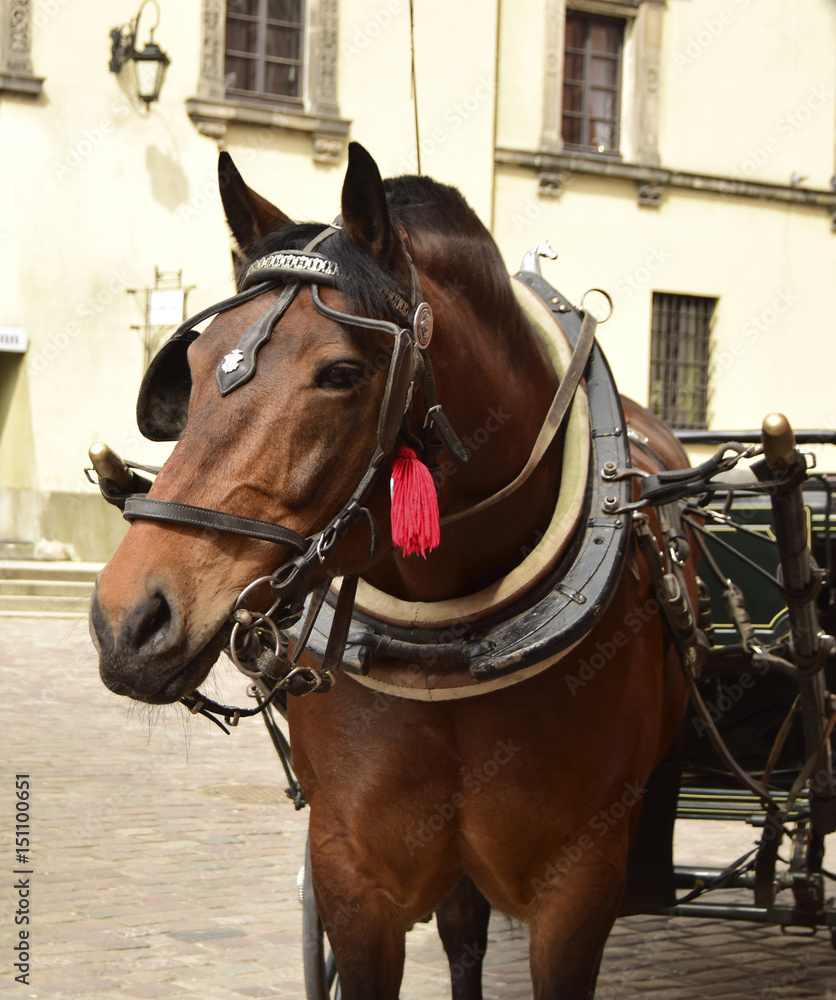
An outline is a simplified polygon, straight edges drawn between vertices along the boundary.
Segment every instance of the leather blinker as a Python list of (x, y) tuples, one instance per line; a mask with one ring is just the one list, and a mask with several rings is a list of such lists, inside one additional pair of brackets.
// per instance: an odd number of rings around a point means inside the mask
[(187, 356), (189, 345), (200, 335), (194, 329), (170, 338), (152, 360), (143, 378), (138, 394), (136, 410), (137, 424), (140, 431), (145, 437), (153, 441), (172, 441), (178, 439), (187, 422), (192, 381)]

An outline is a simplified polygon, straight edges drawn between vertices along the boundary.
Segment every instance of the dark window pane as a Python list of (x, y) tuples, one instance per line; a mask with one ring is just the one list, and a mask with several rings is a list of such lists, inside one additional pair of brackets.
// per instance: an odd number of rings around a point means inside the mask
[(266, 56), (298, 60), (301, 33), (295, 29), (267, 26)]
[(580, 145), (582, 140), (582, 119), (563, 116), (562, 134), (565, 142), (574, 145)]
[(227, 79), (227, 86), (237, 90), (256, 91), (256, 60), (242, 57), (227, 55), (225, 65), (225, 75)]
[(615, 118), (617, 109), (615, 101), (615, 95), (611, 92), (605, 91), (589, 90), (589, 111), (590, 115), (600, 118)]
[(229, 18), (226, 23), (226, 49), (241, 52), (256, 52), (258, 35), (257, 24), (251, 21), (245, 21)]
[(615, 134), (612, 124), (608, 122), (604, 122), (593, 119), (590, 122), (590, 145), (598, 149), (602, 146), (604, 150), (611, 150), (615, 148)]
[(615, 87), (618, 82), (618, 64), (616, 60), (607, 58), (597, 57), (590, 58), (590, 83), (593, 85), (601, 85)]
[(570, 80), (583, 81), (583, 74), (584, 60), (582, 54), (572, 53), (567, 52), (565, 55), (564, 66), (564, 78)]
[(297, 66), (268, 62), (265, 66), (265, 92), (272, 94), (293, 97), (299, 96), (299, 72)]
[(294, 23), (301, 23), (301, 0), (268, 0), (267, 9), (267, 17), (271, 20), (279, 20)]
[(227, 0), (225, 73), (228, 88), (234, 91), (245, 92), (256, 97), (301, 99), (302, 95), (305, 8), (303, 0)]
[(583, 91), (582, 85), (565, 83), (563, 94), (563, 108), (564, 112), (570, 111), (579, 113), (582, 111)]
[(593, 19), (590, 23), (590, 45), (592, 53), (614, 53), (619, 52), (622, 34), (622, 26)]
[(571, 13), (566, 15), (565, 28), (565, 46), (578, 49), (583, 48), (585, 33), (585, 21), (581, 16)]

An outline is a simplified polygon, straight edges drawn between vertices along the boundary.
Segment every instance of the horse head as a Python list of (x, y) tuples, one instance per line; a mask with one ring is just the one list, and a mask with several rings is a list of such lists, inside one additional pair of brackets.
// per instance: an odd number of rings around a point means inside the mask
[[(388, 212), (382, 180), (374, 162), (362, 147), (353, 144), (343, 190), (340, 226), (298, 225), (247, 186), (226, 153), (220, 157), (221, 192), (227, 219), (247, 271), (250, 288), (198, 336), (189, 331), (187, 360), (190, 383), (187, 423), (147, 498), (278, 524), (302, 539), (315, 538), (352, 500), (370, 513), (348, 529), (331, 557), (305, 568), (305, 592), (326, 576), (358, 571), (371, 561), (370, 518), (381, 526), (377, 551), (387, 551), (388, 482), (383, 470), (402, 424), (415, 364), (413, 339), (397, 337), (415, 309), (410, 260), (404, 243)], [(187, 512), (181, 518), (161, 521), (139, 516), (98, 580), (91, 616), (92, 633), (99, 650), (103, 680), (115, 691), (149, 702), (169, 702), (194, 689), (207, 674), (229, 635), (229, 615), (242, 588), (299, 553), (270, 540), (219, 533), (215, 525), (199, 523)], [(391, 377), (392, 355), (400, 350), (399, 373)], [(156, 367), (164, 381), (165, 352)]]

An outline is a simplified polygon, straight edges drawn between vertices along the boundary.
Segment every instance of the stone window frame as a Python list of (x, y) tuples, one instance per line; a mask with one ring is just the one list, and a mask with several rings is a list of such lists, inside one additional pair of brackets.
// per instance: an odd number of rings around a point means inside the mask
[[(622, 113), (622, 137), (626, 120), (629, 124), (632, 148), (636, 152), (631, 161), (644, 166), (658, 166), (660, 162), (658, 147), (659, 101), (658, 92), (661, 60), (662, 16), (667, 0), (546, 0), (546, 62), (543, 122), (540, 147), (543, 152), (560, 153), (564, 147), (561, 133), (564, 54), (564, 36), (566, 9), (623, 19), (627, 22), (624, 43), (632, 48), (632, 79), (627, 78), (628, 65), (625, 60), (622, 69)], [(609, 155), (590, 152), (590, 156)]]
[(32, 9), (31, 0), (0, 0), (0, 94), (13, 94), (23, 96), (36, 97), (40, 95), (44, 78), (35, 76), (31, 56), (32, 22)]
[(252, 101), (227, 95), (224, 78), (226, 0), (202, 0), (203, 43), (197, 95), (186, 102), (187, 112), (200, 133), (222, 143), (230, 123), (307, 133), (311, 136), (313, 161), (324, 163), (337, 163), (341, 159), (347, 138), (350, 122), (340, 117), (337, 99), (338, 0), (307, 0), (304, 66), (305, 83), (302, 108), (279, 102)]

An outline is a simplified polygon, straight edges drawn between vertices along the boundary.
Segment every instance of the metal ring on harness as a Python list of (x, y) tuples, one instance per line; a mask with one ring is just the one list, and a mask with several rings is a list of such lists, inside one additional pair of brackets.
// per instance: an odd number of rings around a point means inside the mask
[(266, 627), (271, 631), (275, 644), (274, 653), (276, 657), (281, 657), (281, 650), (282, 642), (277, 625), (271, 618), (264, 614), (246, 609), (248, 620), (244, 621), (237, 611), (229, 640), (229, 655), (237, 669), (247, 676), (256, 679), (264, 676), (264, 670), (260, 669), (253, 670), (243, 665), (240, 659), (237, 647), (239, 638), (244, 630), (249, 634), (253, 633), (258, 626)]
[(609, 308), (607, 316), (602, 319), (597, 319), (598, 325), (602, 325), (610, 319), (614, 312), (614, 303), (612, 298), (607, 291), (599, 288), (589, 288), (584, 294), (578, 308), (582, 313), (584, 310), (584, 303), (587, 296), (593, 293), (600, 293), (607, 301)]

